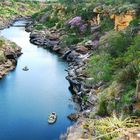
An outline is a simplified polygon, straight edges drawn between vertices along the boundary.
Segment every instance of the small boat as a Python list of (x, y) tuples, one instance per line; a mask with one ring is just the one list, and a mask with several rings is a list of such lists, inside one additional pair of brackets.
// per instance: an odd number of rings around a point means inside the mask
[(21, 70), (28, 71), (30, 69), (26, 66)]
[(57, 118), (57, 116), (55, 112), (52, 112), (48, 117), (48, 123), (51, 124), (55, 123), (55, 122)]

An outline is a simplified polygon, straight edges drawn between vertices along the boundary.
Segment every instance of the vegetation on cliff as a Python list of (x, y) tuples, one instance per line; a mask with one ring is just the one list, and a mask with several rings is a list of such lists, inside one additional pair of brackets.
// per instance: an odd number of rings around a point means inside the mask
[(0, 2), (0, 28), (4, 27), (8, 21), (14, 19), (18, 17), (30, 16), (36, 12), (38, 12), (43, 8), (44, 8), (45, 5), (43, 3), (35, 2), (29, 2), (31, 1), (23, 2), (14, 0), (6, 1), (8, 0), (4, 0)]
[[(82, 1), (72, 0), (70, 1), (60, 0), (60, 3), (50, 3), (50, 5), (40, 12), (33, 15), (33, 19), (37, 22), (34, 26), (37, 30), (42, 31), (48, 28), (48, 29), (63, 30), (63, 32), (60, 36), (60, 45), (63, 49), (67, 47), (72, 45), (77, 46), (81, 45), (86, 47), (88, 46), (92, 55), (86, 64), (84, 72), (88, 77), (90, 77), (86, 83), (95, 85), (98, 83), (103, 83), (103, 86), (96, 88), (96, 93), (97, 97), (96, 108), (89, 116), (91, 122), (89, 126), (93, 125), (97, 130), (95, 134), (100, 138), (100, 134), (103, 139), (111, 139), (117, 137), (121, 134), (119, 130), (125, 129), (125, 127), (136, 127), (140, 126), (139, 120), (135, 125), (134, 121), (130, 121), (132, 116), (136, 116), (137, 119), (140, 115), (140, 107), (139, 109), (140, 101), (139, 90), (140, 84), (135, 81), (139, 80), (140, 70), (140, 19), (139, 10), (140, 2), (136, 0), (118, 0), (93, 0), (95, 1), (87, 0), (88, 1), (80, 0)], [(97, 114), (102, 117), (111, 116), (108, 118), (104, 118), (98, 121), (98, 120), (94, 122), (94, 118)], [(118, 114), (123, 114), (123, 119), (117, 118)], [(116, 126), (115, 127), (115, 123), (123, 125), (122, 127)], [(113, 112), (115, 112), (116, 116), (111, 117), (112, 115)], [(83, 99), (87, 99), (87, 95), (85, 95)], [(115, 129), (111, 126), (112, 124), (115, 128)], [(84, 100), (85, 103), (88, 100)]]

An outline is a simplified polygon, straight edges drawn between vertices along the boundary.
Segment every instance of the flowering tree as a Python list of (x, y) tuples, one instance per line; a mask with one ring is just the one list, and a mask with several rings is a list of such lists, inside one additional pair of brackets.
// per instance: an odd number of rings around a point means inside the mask
[(77, 33), (84, 33), (87, 29), (88, 25), (84, 23), (84, 22), (80, 16), (77, 16), (71, 19), (66, 22), (67, 27), (72, 31), (73, 31)]

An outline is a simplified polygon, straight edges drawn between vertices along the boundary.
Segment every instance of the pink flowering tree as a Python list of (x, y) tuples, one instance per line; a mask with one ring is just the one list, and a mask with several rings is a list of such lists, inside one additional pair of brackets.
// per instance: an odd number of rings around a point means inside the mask
[(66, 26), (69, 31), (74, 32), (77, 34), (81, 34), (85, 32), (86, 32), (87, 28), (88, 28), (88, 24), (85, 24), (84, 21), (83, 21), (81, 16), (77, 16), (71, 19), (66, 22)]

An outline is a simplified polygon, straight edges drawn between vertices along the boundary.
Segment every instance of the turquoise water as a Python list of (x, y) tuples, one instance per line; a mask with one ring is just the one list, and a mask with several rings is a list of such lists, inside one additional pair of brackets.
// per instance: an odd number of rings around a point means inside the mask
[[(11, 72), (3, 78), (0, 82), (0, 140), (58, 140), (60, 134), (66, 132), (68, 126), (72, 124), (67, 118), (67, 116), (74, 111), (74, 105), (69, 99), (71, 98), (71, 94), (68, 88), (69, 85), (65, 77), (68, 74), (64, 71), (67, 67), (67, 64), (55, 55), (46, 50), (37, 47), (29, 42), (29, 33), (25, 32), (23, 27), (11, 27), (1, 31), (0, 34), (6, 38), (18, 44), (22, 49), (23, 55), (19, 57), (17, 66), (15, 70)], [(57, 112), (58, 118), (56, 123), (50, 126), (47, 121), (48, 114), (53, 111)], [(19, 21), (14, 24), (17, 25), (24, 25), (24, 21)], [(23, 71), (22, 68), (27, 65), (30, 71)]]

